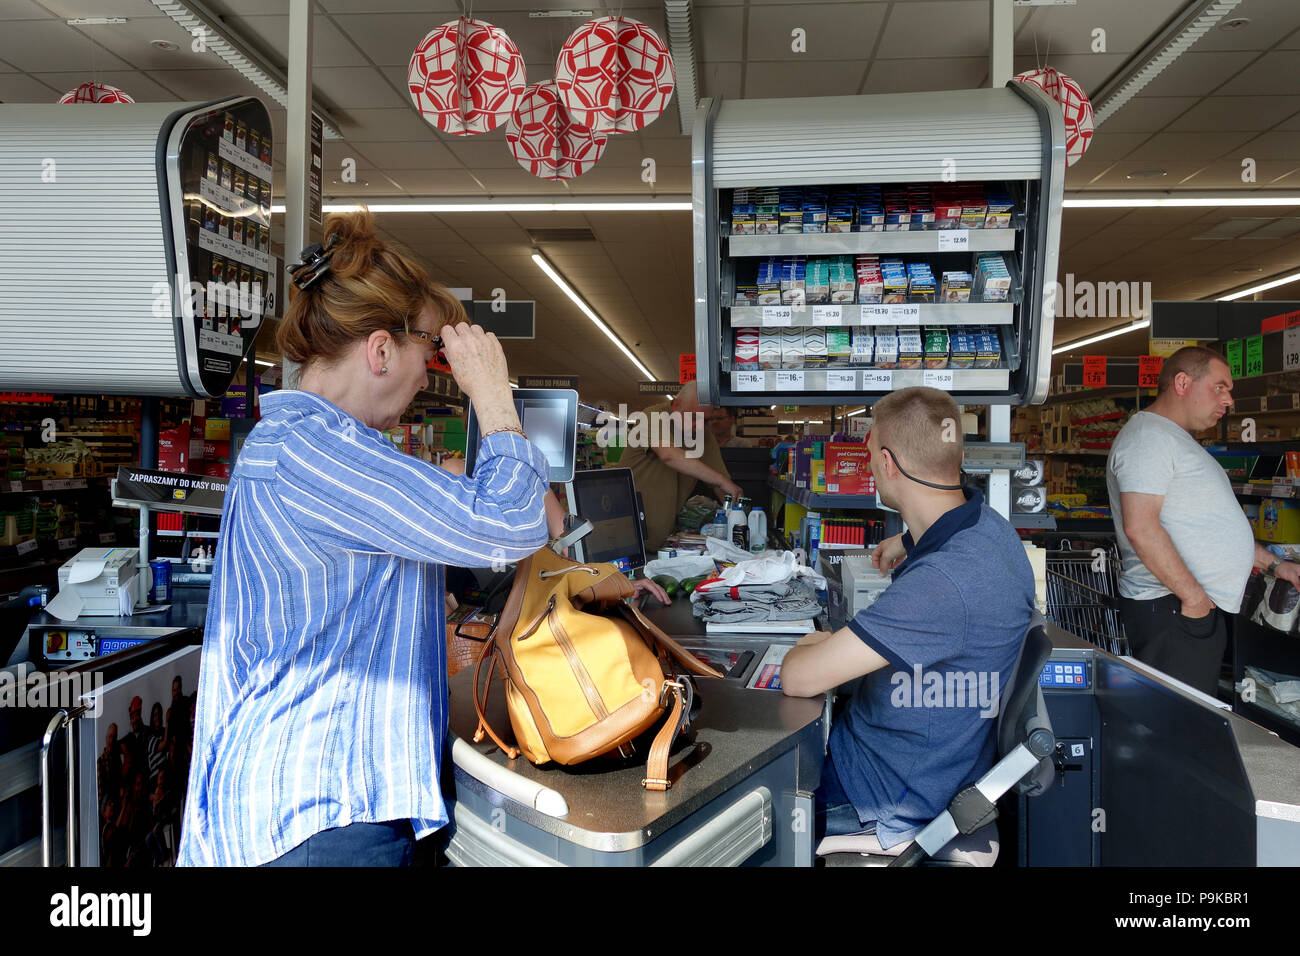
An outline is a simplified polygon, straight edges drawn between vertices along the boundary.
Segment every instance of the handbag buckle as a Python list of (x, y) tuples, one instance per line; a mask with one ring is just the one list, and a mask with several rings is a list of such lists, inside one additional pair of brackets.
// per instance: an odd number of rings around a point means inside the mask
[(682, 681), (672, 680), (665, 680), (662, 685), (658, 703), (659, 707), (663, 708), (667, 708), (667, 698), (670, 687), (676, 687), (680, 695), (685, 699), (686, 691)]

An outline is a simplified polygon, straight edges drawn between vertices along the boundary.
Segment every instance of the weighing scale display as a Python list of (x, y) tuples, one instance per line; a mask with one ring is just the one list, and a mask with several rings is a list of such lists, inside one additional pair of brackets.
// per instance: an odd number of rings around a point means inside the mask
[(1050, 662), (1045, 665), (1040, 675), (1040, 687), (1087, 689), (1090, 685), (1088, 668), (1086, 662), (1074, 661), (1067, 662)]
[(102, 638), (98, 640), (97, 657), (105, 657), (116, 652), (140, 645), (148, 642), (149, 638)]

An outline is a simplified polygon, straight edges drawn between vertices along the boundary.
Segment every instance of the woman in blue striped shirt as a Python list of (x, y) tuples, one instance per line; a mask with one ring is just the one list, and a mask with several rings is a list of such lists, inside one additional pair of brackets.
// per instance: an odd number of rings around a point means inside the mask
[[(521, 559), (545, 544), (546, 458), (524, 436), (513, 405), (504, 355), (495, 337), (467, 324), (459, 302), (415, 264), (375, 237), (369, 212), (328, 217), (325, 248), (310, 247), (294, 271), (295, 295), (278, 333), (282, 353), (303, 366), (299, 388), (270, 393), (236, 463), (225, 501), (205, 632), (194, 741), (179, 857), (180, 865), (390, 865), (410, 862), (413, 842), (448, 822), (438, 781), (447, 722), (443, 565), (479, 567)], [(424, 387), (438, 334), (457, 383), (473, 403), (484, 433), (474, 477), (456, 476), (398, 451), (382, 436)]]

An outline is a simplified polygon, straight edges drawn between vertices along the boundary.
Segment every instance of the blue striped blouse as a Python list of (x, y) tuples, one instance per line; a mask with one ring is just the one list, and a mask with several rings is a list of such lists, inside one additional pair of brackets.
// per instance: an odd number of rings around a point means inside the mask
[(353, 823), (411, 819), (418, 839), (448, 822), (438, 780), (447, 718), (443, 564), (477, 568), (521, 559), (544, 545), (547, 462), (541, 451), (515, 433), (499, 433), (483, 439), (474, 478), (459, 477), (397, 451), (383, 436), (312, 392), (277, 391), (262, 398), (263, 417), (243, 446), (225, 500), (205, 630), (192, 758), (179, 854), (180, 865), (259, 865), (282, 855), (320, 831)]

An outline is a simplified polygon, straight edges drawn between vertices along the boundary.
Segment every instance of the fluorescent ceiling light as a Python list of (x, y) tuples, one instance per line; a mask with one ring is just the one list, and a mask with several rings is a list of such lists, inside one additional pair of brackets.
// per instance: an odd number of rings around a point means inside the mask
[(862, 414), (868, 410), (865, 406), (850, 412), (846, 412), (845, 415), (846, 417), (850, 417)]
[(779, 420), (778, 424), (792, 425), (813, 424), (825, 424), (824, 420), (806, 419), (808, 420)]
[(1052, 350), (1052, 354), (1055, 355), (1074, 350), (1078, 348), (1135, 331), (1148, 328), (1151, 320), (1147, 319), (1127, 326), (1109, 330), (1090, 337), (1063, 345)]
[[(275, 67), (261, 59), (257, 54), (228, 32), (229, 28), (217, 16), (196, 0), (151, 0), (152, 4), (193, 37), (202, 37), (206, 48), (282, 107), (288, 109), (289, 100), (286, 77)], [(335, 120), (316, 104), (313, 110), (322, 117), (324, 137), (330, 139), (343, 139)]]
[(1245, 207), (1300, 206), (1300, 196), (1292, 195), (1279, 196), (1237, 195), (1210, 196), (1206, 195), (1185, 196), (1167, 195), (1154, 196), (1148, 195), (1137, 195), (1130, 197), (1119, 197), (1087, 198), (1078, 195), (1063, 200), (1064, 208), (1138, 208), (1161, 207)]
[(1265, 291), (1296, 281), (1300, 281), (1300, 271), (1230, 294), (1218, 297), (1215, 301), (1232, 301), (1246, 296)]
[(259, 359), (255, 359), (255, 364), (266, 367), (275, 367), (276, 363), (266, 361)]
[[(506, 212), (639, 212), (692, 211), (692, 202), (661, 201), (657, 202), (581, 202), (559, 203), (533, 202), (505, 203), (404, 203), (366, 202), (365, 206), (372, 212), (405, 213)], [(354, 212), (362, 208), (360, 203), (324, 204), (322, 208), (324, 212)], [(285, 213), (285, 205), (272, 205), (272, 213)]]
[(596, 314), (542, 255), (535, 253), (531, 257), (534, 262), (598, 328), (606, 337), (610, 339), (637, 368), (650, 380), (655, 380), (655, 376), (615, 334), (601, 318)]

